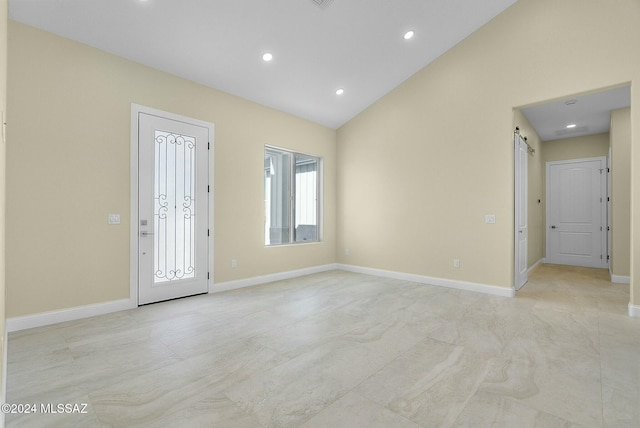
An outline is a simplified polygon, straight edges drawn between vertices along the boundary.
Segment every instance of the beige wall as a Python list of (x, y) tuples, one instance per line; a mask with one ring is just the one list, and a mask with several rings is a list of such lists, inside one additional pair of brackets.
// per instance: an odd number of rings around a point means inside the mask
[[(6, 334), (5, 315), (5, 214), (5, 188), (6, 150), (4, 132), (0, 138), (0, 403), (5, 403), (5, 387), (6, 383), (5, 372), (5, 338)], [(4, 120), (6, 108), (7, 57), (7, 15), (8, 5), (6, 0), (0, 0), (0, 113), (0, 117)], [(4, 415), (0, 415), (0, 426), (3, 426)], [(0, 123), (0, 132), (4, 127), (4, 121)]]
[(611, 148), (611, 228), (611, 270), (614, 275), (625, 276), (630, 276), (630, 184), (630, 175), (631, 165), (630, 161), (631, 145), (631, 112), (629, 108), (614, 110), (611, 117), (610, 144)]
[[(215, 281), (221, 282), (316, 266), (335, 262), (335, 131), (206, 87), (172, 76), (63, 38), (11, 21), (9, 25), (9, 115), (7, 187), (8, 213), (7, 252), (8, 317), (12, 317), (129, 298), (130, 128), (131, 102), (214, 123)], [(263, 154), (265, 143), (324, 156), (324, 243), (271, 248), (263, 247)], [(107, 225), (108, 213), (121, 213), (122, 225)], [(238, 259), (238, 268), (231, 269), (230, 259)]]
[[(513, 108), (640, 80), (640, 57), (628, 53), (640, 49), (640, 2), (629, 0), (606, 2), (595, 0), (521, 0), (338, 130), (338, 258), (340, 262), (423, 275), (509, 287), (513, 286), (513, 157), (512, 144)], [(633, 171), (634, 198), (640, 204), (640, 174)], [(497, 223), (491, 226), (484, 223), (484, 214), (496, 214)], [(632, 105), (640, 105), (640, 92), (632, 89)], [(640, 252), (640, 215), (634, 231)], [(639, 123), (640, 109), (632, 109), (632, 123)], [(453, 258), (461, 258), (461, 270), (452, 269)], [(631, 143), (640, 144), (640, 134), (634, 132)], [(350, 248), (350, 256), (345, 255), (344, 248)], [(634, 155), (640, 166), (640, 155)]]
[(543, 156), (543, 143), (538, 135), (520, 109), (515, 109), (513, 129), (517, 126), (520, 130), (521, 135), (527, 138), (527, 142), (535, 151), (535, 153), (529, 153), (528, 164), (528, 196), (527, 200), (528, 214), (527, 220), (528, 228), (528, 246), (527, 255), (529, 268), (533, 265), (544, 258), (545, 249), (544, 244), (545, 203), (544, 194), (544, 182), (545, 166)]
[(543, 142), (544, 150), (544, 162), (559, 161), (595, 157), (608, 156), (609, 144), (609, 133), (582, 137), (578, 137), (559, 140), (547, 141)]
[[(218, 282), (336, 262), (507, 287), (513, 284), (513, 108), (631, 82), (631, 147), (640, 145), (640, 133), (632, 131), (640, 119), (640, 90), (632, 83), (640, 81), (640, 57), (628, 53), (640, 49), (640, 3), (635, 0), (604, 2), (597, 0), (521, 0), (338, 130), (336, 154), (336, 132), (16, 23), (9, 23), (9, 115), (7, 245), (8, 316), (17, 316), (128, 297), (129, 109), (133, 102), (213, 122), (216, 126), (215, 213), (216, 240), (215, 275)], [(267, 143), (325, 155), (326, 243), (301, 247), (262, 248), (262, 147)], [(640, 268), (640, 216), (631, 214), (632, 305), (640, 305), (640, 282), (632, 279)], [(640, 168), (631, 168), (631, 212), (640, 212)], [(124, 221), (120, 227), (106, 226), (106, 213), (121, 212)], [(640, 150), (631, 150), (631, 165), (640, 165)], [(484, 214), (496, 214), (497, 224), (484, 224)], [(461, 259), (461, 269), (452, 269), (452, 258)], [(236, 270), (228, 266), (232, 257), (240, 261)]]

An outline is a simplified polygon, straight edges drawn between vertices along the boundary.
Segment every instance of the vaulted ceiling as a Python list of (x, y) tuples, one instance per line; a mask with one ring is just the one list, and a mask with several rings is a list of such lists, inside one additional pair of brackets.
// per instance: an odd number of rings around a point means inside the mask
[[(10, 18), (170, 73), (256, 102), (332, 128), (338, 128), (398, 85), (513, 4), (516, 0), (184, 0), (9, 0)], [(526, 108), (523, 111), (543, 140), (566, 138), (608, 131), (609, 110), (629, 105), (629, 88), (624, 88), (602, 93), (570, 97)], [(407, 31), (413, 31), (413, 38), (405, 39)], [(272, 54), (270, 62), (263, 59), (264, 54)], [(575, 122), (576, 128), (565, 128)]]
[[(365, 109), (385, 94), (513, 4), (515, 0), (152, 0), (9, 0), (10, 18), (182, 77), (336, 129)], [(406, 41), (404, 34), (414, 30), (414, 37)], [(274, 56), (268, 63), (263, 60), (265, 52)]]

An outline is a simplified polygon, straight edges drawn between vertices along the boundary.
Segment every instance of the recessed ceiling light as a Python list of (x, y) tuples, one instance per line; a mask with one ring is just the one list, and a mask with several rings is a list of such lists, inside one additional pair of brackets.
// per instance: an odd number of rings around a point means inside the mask
[(344, 93), (344, 89), (342, 88), (338, 88), (340, 89), (337, 89), (335, 93), (337, 94), (335, 95), (342, 95)]
[(415, 33), (413, 30), (410, 30), (406, 32), (403, 37), (406, 40), (408, 40), (414, 37)]
[(268, 53), (264, 53), (262, 57), (263, 61), (268, 62), (272, 60), (273, 59), (273, 55), (272, 54), (267, 52)]
[(574, 128), (578, 125), (575, 124), (570, 124), (565, 127), (568, 129)]

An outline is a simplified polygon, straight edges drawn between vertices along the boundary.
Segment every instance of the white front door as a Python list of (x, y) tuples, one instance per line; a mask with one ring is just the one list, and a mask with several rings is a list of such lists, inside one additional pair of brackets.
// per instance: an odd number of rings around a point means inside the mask
[(514, 140), (515, 154), (515, 269), (516, 273), (515, 278), (515, 289), (518, 290), (528, 281), (528, 258), (527, 254), (528, 242), (527, 211), (528, 175), (528, 148), (525, 141), (519, 134), (515, 134)]
[(549, 263), (601, 268), (607, 266), (606, 253), (606, 223), (605, 200), (606, 157), (565, 161), (547, 162), (547, 244), (546, 261)]
[(175, 120), (176, 116), (156, 111), (152, 113), (137, 111), (138, 139), (138, 213), (137, 220), (138, 258), (138, 304), (144, 304), (208, 292), (208, 239), (209, 217), (208, 186), (209, 168), (208, 151), (211, 128), (185, 118)]

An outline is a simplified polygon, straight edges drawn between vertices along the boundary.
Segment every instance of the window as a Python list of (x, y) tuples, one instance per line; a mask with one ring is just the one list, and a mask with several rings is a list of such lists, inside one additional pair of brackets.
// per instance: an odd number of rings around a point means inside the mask
[(265, 224), (264, 237), (265, 245), (275, 245), (305, 242), (317, 242), (321, 240), (321, 210), (320, 197), (322, 160), (318, 157), (266, 146), (265, 150), (264, 165), (265, 207)]

